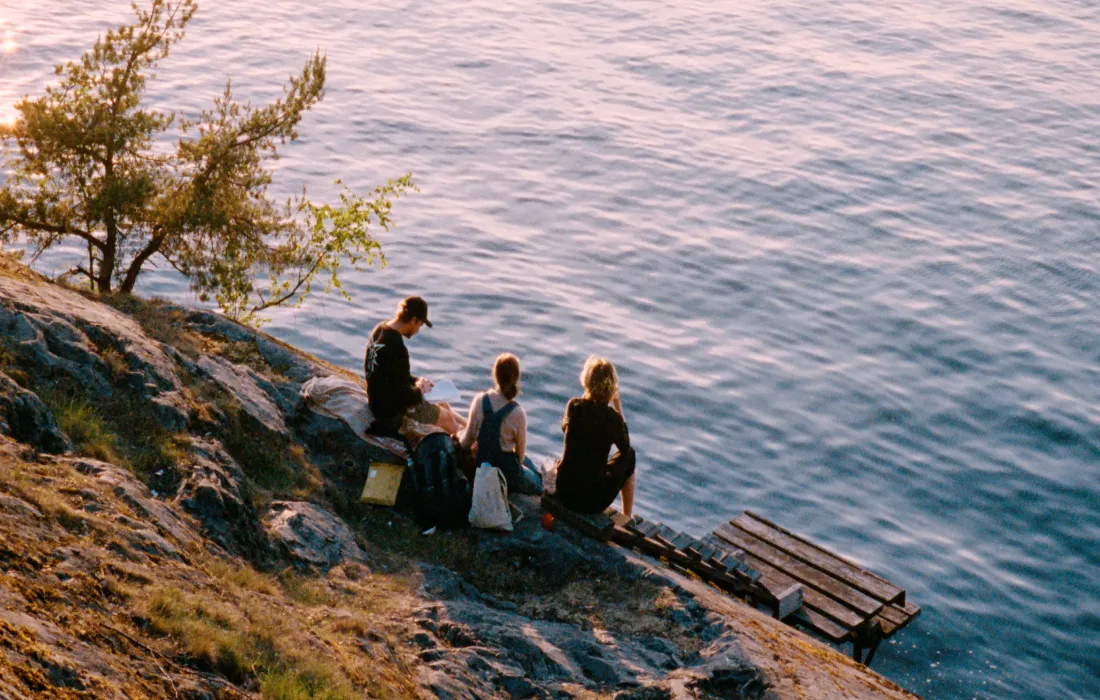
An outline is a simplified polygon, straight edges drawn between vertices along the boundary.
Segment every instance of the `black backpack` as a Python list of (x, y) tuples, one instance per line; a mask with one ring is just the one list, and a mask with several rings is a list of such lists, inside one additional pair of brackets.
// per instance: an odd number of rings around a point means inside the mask
[(466, 527), (472, 502), (472, 491), (468, 480), (458, 467), (458, 452), (456, 444), (448, 434), (434, 433), (422, 439), (415, 452), (409, 472), (414, 496), (415, 517), (418, 525), (425, 530), (432, 527), (447, 528)]

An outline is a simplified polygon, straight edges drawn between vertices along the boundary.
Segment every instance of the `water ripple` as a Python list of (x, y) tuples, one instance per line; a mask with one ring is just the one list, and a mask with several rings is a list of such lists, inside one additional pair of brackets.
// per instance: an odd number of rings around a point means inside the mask
[[(332, 194), (337, 176), (359, 189), (412, 170), (423, 191), (397, 206), (398, 228), (384, 238), (391, 266), (346, 280), (354, 302), (329, 297), (274, 315), (272, 332), (340, 365), (359, 369), (364, 334), (408, 291), (430, 298), (437, 327), (412, 342), (418, 372), (450, 377), (471, 393), (487, 385), (490, 362), (503, 349), (521, 354), (533, 452), (549, 456), (560, 451), (560, 415), (584, 357), (596, 351), (620, 363), (627, 415), (641, 456), (639, 510), (700, 535), (744, 507), (769, 515), (905, 585), (925, 613), (875, 658), (878, 671), (931, 698), (1096, 697), (1100, 631), (1100, 511), (1100, 311), (1100, 149), (1100, 11), (1086, 0), (840, 3), (619, 0), (543, 3), (386, 0), (369, 7), (346, 0), (204, 3), (187, 39), (162, 67), (149, 98), (192, 116), (220, 91), (228, 72), (241, 96), (265, 101), (318, 45), (329, 57), (329, 92), (277, 169), (276, 189)], [(0, 32), (12, 27), (16, 50), (0, 54), (0, 120), (18, 95), (39, 92), (53, 62), (75, 56), (105, 24), (124, 20), (127, 8), (104, 0), (5, 4)], [(188, 300), (182, 281), (161, 270), (144, 280), (144, 292)], [(40, 263), (48, 272), (67, 266), (64, 249)]]

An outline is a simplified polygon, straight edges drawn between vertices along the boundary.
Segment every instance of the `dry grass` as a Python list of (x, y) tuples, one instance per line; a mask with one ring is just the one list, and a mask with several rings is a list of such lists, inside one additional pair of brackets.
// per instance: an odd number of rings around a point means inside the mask
[(180, 653), (192, 663), (215, 672), (238, 684), (256, 680), (266, 698), (324, 698), (334, 700), (357, 697), (350, 682), (338, 664), (333, 664), (314, 651), (291, 620), (269, 606), (246, 603), (231, 606), (207, 594), (182, 592), (173, 588), (155, 587), (138, 607), (147, 617), (151, 632), (169, 637), (180, 646)]
[(157, 299), (143, 299), (132, 295), (116, 294), (98, 294), (88, 291), (82, 292), (90, 298), (107, 304), (133, 318), (151, 338), (173, 347), (188, 356), (194, 358), (208, 351), (208, 341), (202, 335), (188, 329), (184, 321), (185, 315), (184, 311), (168, 302)]
[[(278, 699), (417, 698), (415, 657), (403, 640), (409, 636), (409, 610), (417, 604), (414, 579), (401, 575), (371, 574), (359, 565), (338, 566), (326, 577), (292, 573), (266, 574), (234, 560), (218, 558), (203, 549), (187, 550), (187, 561), (127, 557), (129, 523), (142, 519), (105, 484), (62, 463), (21, 461), (15, 444), (0, 438), (0, 492), (28, 503), (43, 515), (14, 518), (0, 504), (0, 559), (6, 573), (0, 577), (0, 599), (29, 601), (9, 609), (64, 629), (111, 658), (114, 691), (133, 697), (172, 697), (172, 676), (196, 678), (195, 672), (213, 673), (264, 697)], [(30, 696), (85, 697), (55, 686), (47, 669), (59, 667), (68, 647), (36, 638), (32, 631), (0, 626), (0, 674)], [(40, 572), (55, 570), (65, 560), (66, 584)], [(36, 658), (41, 667), (17, 659)]]
[(22, 255), (22, 251), (5, 251), (0, 248), (0, 275), (13, 279), (29, 282), (36, 282), (49, 283), (49, 280), (32, 270), (21, 262)]

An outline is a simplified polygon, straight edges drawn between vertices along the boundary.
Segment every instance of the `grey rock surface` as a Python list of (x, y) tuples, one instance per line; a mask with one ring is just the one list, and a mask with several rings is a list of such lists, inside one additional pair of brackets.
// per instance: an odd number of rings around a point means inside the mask
[(359, 546), (353, 533), (343, 521), (323, 508), (312, 503), (297, 501), (275, 501), (263, 519), (264, 526), (271, 540), (286, 557), (304, 567), (324, 571), (343, 562), (364, 562), (366, 558)]
[[(621, 700), (724, 698), (754, 700), (763, 698), (769, 687), (766, 677), (745, 658), (733, 629), (722, 616), (711, 615), (691, 597), (681, 594), (681, 623), (697, 639), (711, 640), (703, 649), (686, 650), (670, 639), (652, 635), (617, 636), (567, 623), (526, 617), (514, 605), (485, 596), (449, 569), (433, 566), (422, 568), (422, 594), (427, 602), (413, 614), (420, 631), (409, 640), (422, 650), (423, 684), (453, 697), (572, 697), (570, 687), (578, 684), (593, 692), (614, 693)], [(537, 524), (537, 499), (514, 497), (524, 515), (512, 533), (472, 532), (491, 565), (535, 567), (550, 588), (563, 584), (568, 577), (599, 575), (629, 580), (646, 574), (633, 553), (590, 540), (567, 528), (548, 533)], [(456, 687), (469, 694), (456, 693)]]
[[(111, 395), (120, 368), (125, 376), (120, 378), (144, 395), (152, 397), (162, 392), (179, 389), (181, 384), (174, 363), (158, 343), (147, 337), (136, 321), (104, 304), (90, 300), (78, 293), (56, 285), (31, 283), (6, 278), (0, 288), (0, 344), (43, 377), (72, 379), (94, 394)], [(112, 368), (102, 357), (110, 350), (121, 360)]]
[(58, 454), (72, 449), (71, 441), (60, 429), (48, 408), (37, 395), (21, 387), (5, 373), (0, 372), (0, 433), (8, 435), (18, 441), (30, 445), (43, 452)]
[(258, 351), (275, 371), (300, 384), (313, 377), (331, 374), (331, 370), (323, 366), (320, 362), (310, 358), (302, 353), (296, 352), (260, 332), (213, 312), (196, 310), (188, 312), (186, 319), (190, 327), (202, 333), (230, 342), (254, 342)]
[(152, 525), (158, 535), (169, 538), (184, 546), (197, 546), (198, 542), (194, 527), (163, 501), (153, 494), (149, 488), (127, 470), (106, 462), (84, 458), (62, 458), (57, 461), (69, 464), (79, 472), (90, 475), (112, 488), (115, 495), (132, 510), (134, 516), (148, 525)]
[(190, 443), (191, 457), (182, 467), (182, 479), (174, 501), (201, 523), (208, 537), (218, 544), (230, 554), (244, 557), (262, 568), (272, 564), (272, 551), (251, 498), (251, 490), (242, 470), (217, 441), (193, 438)]
[(159, 424), (171, 432), (184, 432), (190, 424), (190, 408), (182, 392), (177, 390), (173, 390), (160, 393), (151, 399), (151, 408)]
[(269, 437), (283, 441), (289, 440), (290, 434), (282, 413), (271, 396), (275, 391), (273, 385), (250, 368), (212, 355), (205, 355), (198, 359), (197, 365), (201, 372), (217, 384), (240, 404), (242, 410), (255, 427), (267, 433)]

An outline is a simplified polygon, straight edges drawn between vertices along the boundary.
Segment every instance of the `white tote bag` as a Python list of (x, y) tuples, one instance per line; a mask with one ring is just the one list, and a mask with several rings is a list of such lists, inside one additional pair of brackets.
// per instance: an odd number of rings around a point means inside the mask
[(475, 527), (486, 529), (513, 530), (512, 519), (508, 503), (507, 483), (500, 470), (487, 463), (483, 463), (476, 471), (473, 488), (472, 505), (469, 514), (469, 523)]

